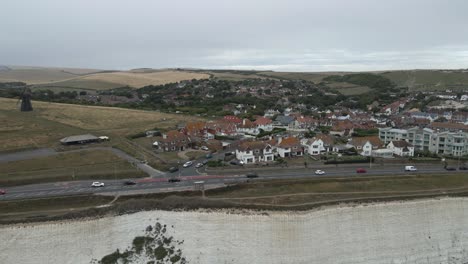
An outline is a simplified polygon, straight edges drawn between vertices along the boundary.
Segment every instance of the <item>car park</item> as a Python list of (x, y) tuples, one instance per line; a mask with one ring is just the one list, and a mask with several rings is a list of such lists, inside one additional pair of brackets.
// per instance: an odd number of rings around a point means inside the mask
[(183, 166), (185, 168), (189, 167), (193, 165), (193, 162), (192, 161), (188, 161), (184, 163)]
[(128, 180), (124, 182), (124, 185), (136, 185), (136, 182), (131, 180)]
[(102, 182), (94, 182), (90, 185), (93, 187), (104, 187), (104, 183)]
[(367, 172), (366, 169), (362, 168), (358, 168), (357, 170), (356, 168), (356, 173), (366, 173)]
[(213, 158), (213, 155), (210, 153), (209, 153), (205, 155), (205, 158), (209, 159)]
[(0, 189), (0, 195), (5, 195), (6, 193), (6, 191), (2, 189)]
[(204, 166), (204, 164), (202, 163), (197, 163), (196, 166), (196, 168), (200, 168)]
[(316, 170), (315, 173), (317, 175), (322, 175), (326, 173), (322, 170)]
[(257, 178), (258, 176), (259, 175), (255, 172), (250, 172), (246, 174), (246, 177), (249, 178)]
[(168, 181), (169, 182), (173, 183), (175, 182), (179, 182), (182, 181), (178, 178), (169, 178)]
[(205, 165), (208, 163), (208, 159), (207, 161), (206, 159), (202, 161), (202, 164)]

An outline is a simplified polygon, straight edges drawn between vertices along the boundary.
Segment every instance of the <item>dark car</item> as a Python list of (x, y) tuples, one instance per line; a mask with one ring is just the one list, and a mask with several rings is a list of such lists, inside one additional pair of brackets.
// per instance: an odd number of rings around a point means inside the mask
[(208, 162), (208, 160), (203, 160), (202, 163), (204, 165), (206, 165)]
[(179, 182), (182, 181), (178, 178), (171, 178), (167, 180), (169, 181), (167, 182), (171, 182), (171, 183), (175, 182)]
[(172, 172), (177, 172), (179, 169), (176, 167), (171, 167), (170, 169), (169, 167), (169, 172), (174, 173)]
[(124, 182), (124, 185), (136, 185), (136, 182), (134, 181), (128, 180)]
[(208, 154), (207, 155), (206, 153), (205, 158), (210, 159), (214, 156), (210, 153)]
[(0, 189), (0, 195), (5, 195), (6, 193), (6, 191), (2, 189)]
[(249, 178), (257, 178), (258, 176), (258, 174), (254, 172), (250, 172), (246, 174), (246, 177)]
[(356, 173), (366, 173), (367, 172), (366, 169), (362, 168), (358, 168), (357, 170), (356, 168)]
[(456, 171), (456, 168), (454, 167), (446, 167), (445, 170), (450, 171)]
[(461, 170), (468, 170), (468, 167), (464, 166), (462, 166), (457, 169)]

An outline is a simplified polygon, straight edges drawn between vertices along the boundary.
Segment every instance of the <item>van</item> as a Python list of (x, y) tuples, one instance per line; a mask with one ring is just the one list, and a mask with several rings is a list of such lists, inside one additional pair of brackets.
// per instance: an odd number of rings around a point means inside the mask
[(414, 166), (405, 166), (405, 171), (417, 171), (417, 168)]

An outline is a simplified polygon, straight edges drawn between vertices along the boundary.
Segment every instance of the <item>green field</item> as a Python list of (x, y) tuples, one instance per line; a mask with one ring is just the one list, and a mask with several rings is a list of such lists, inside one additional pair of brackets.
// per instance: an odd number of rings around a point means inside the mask
[(0, 163), (0, 186), (7, 186), (37, 183), (76, 180), (101, 179), (112, 179), (142, 177), (146, 176), (146, 174), (138, 170), (125, 160), (121, 159), (110, 151), (104, 150), (89, 150), (70, 153), (64, 153), (52, 156), (4, 163)]

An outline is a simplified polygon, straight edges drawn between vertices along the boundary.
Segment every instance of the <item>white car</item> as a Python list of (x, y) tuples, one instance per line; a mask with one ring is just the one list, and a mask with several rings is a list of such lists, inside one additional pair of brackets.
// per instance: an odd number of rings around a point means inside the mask
[(104, 187), (104, 183), (102, 182), (94, 182), (90, 185), (93, 187)]
[(317, 175), (321, 175), (325, 174), (325, 172), (321, 170), (316, 170), (315, 173)]
[(202, 163), (198, 163), (197, 165), (196, 163), (196, 168), (200, 168), (204, 166), (204, 164)]
[(202, 146), (201, 149), (202, 150), (207, 151), (210, 149), (206, 146)]
[(185, 168), (189, 167), (193, 165), (193, 162), (191, 161), (187, 161), (187, 162), (183, 164), (184, 169)]

